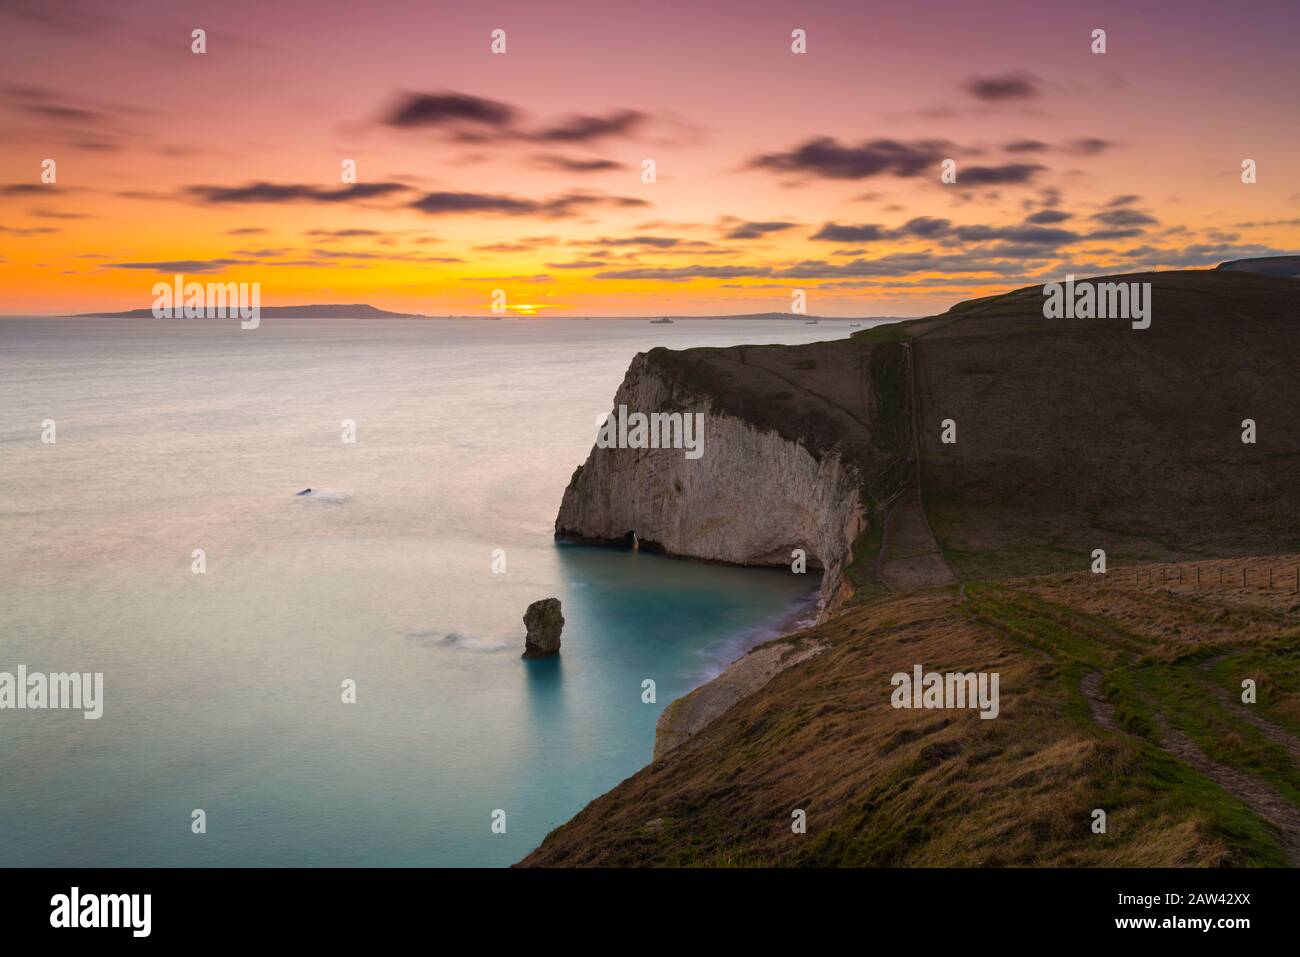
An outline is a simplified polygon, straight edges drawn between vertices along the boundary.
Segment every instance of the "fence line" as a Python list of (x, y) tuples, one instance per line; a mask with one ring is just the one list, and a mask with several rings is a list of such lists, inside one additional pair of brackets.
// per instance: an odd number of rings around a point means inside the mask
[[(1300, 593), (1300, 567), (1274, 566), (1252, 569), (1242, 566), (1239, 581), (1235, 574), (1225, 578), (1225, 568), (1217, 567), (1217, 582), (1212, 574), (1202, 575), (1202, 565), (1192, 566), (1193, 575), (1184, 576), (1185, 565), (1177, 567), (1177, 577), (1173, 577), (1168, 566), (1160, 566), (1158, 581), (1154, 569), (1132, 568), (1132, 578), (1125, 575), (1129, 568), (1106, 573), (1083, 572), (1089, 580), (1104, 588), (1109, 581), (1114, 585), (1128, 584), (1139, 586), (1166, 587), (1172, 585), (1192, 584), (1198, 588), (1216, 587), (1231, 588), (1259, 587)], [(1075, 573), (1061, 567), (1058, 572), (1073, 580)]]

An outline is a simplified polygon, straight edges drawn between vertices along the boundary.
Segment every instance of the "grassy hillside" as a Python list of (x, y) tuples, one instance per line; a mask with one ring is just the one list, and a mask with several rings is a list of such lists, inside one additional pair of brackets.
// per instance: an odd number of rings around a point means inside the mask
[[(649, 359), (687, 394), (707, 394), (718, 409), (802, 442), (817, 456), (835, 449), (864, 475), (863, 502), (874, 521), (859, 551), (854, 584), (876, 595), (882, 509), (918, 479), (925, 513), (951, 570), (960, 578), (1026, 575), (1067, 567), (1084, 568), (1094, 548), (1103, 548), (1113, 562), (1167, 561), (1300, 550), (1300, 482), (1300, 381), (1294, 357), (1300, 353), (1300, 281), (1244, 272), (1206, 270), (1107, 277), (1099, 280), (1152, 283), (1152, 327), (1135, 331), (1125, 319), (1044, 319), (1041, 286), (960, 304), (941, 316), (865, 330), (848, 339), (809, 345), (651, 351)], [(1242, 443), (1242, 420), (1256, 421), (1257, 443)], [(956, 444), (940, 442), (943, 420), (956, 422)]]
[[(1300, 282), (1246, 273), (1206, 271), (1132, 275), (1119, 279), (1152, 283), (1152, 327), (1134, 331), (1125, 320), (1045, 320), (1037, 289), (961, 305), (912, 339), (916, 362), (922, 483), (927, 514), (950, 565), (961, 578), (1029, 574), (1060, 566), (1083, 568), (1093, 548), (1104, 548), (1112, 561), (1134, 562), (1300, 550), (1300, 482), (1300, 382), (1295, 358), (1300, 347)], [(946, 417), (957, 421), (957, 444), (941, 445), (939, 423)], [(1241, 422), (1249, 417), (1257, 424), (1257, 443), (1243, 444)]]
[[(1202, 564), (1199, 587), (1194, 566), (1166, 566), (1112, 571), (1104, 587), (1086, 573), (926, 590), (857, 606), (807, 633), (832, 643), (830, 651), (775, 678), (687, 744), (589, 805), (524, 861), (524, 865), (1141, 866), (1283, 865), (1300, 861), (1300, 774), (1292, 750), (1300, 745), (1300, 595), (1293, 590), (1299, 555)], [(1001, 674), (1001, 715), (984, 721), (974, 711), (893, 709), (889, 677), (918, 663), (932, 670), (988, 670)], [(1247, 675), (1260, 681), (1258, 709), (1233, 704)], [(1107, 834), (1091, 832), (1094, 808), (1108, 812)], [(807, 834), (791, 832), (792, 810), (807, 811)]]
[[(522, 862), (528, 865), (1275, 865), (1300, 863), (1300, 399), (1300, 283), (1292, 279), (1224, 270), (1108, 277), (1152, 284), (1152, 327), (1134, 331), (1127, 320), (1044, 319), (1039, 287), (965, 303), (940, 316), (866, 330), (843, 342), (650, 353), (685, 390), (708, 394), (715, 406), (802, 442), (818, 456), (835, 450), (860, 469), (870, 526), (855, 544), (847, 576), (857, 596), (823, 624), (791, 638), (829, 645), (827, 650), (779, 675), (682, 746), (592, 803)], [(966, 710), (895, 710), (889, 677), (918, 664), (927, 670), (1000, 673), (1002, 713), (993, 721)], [(1086, 571), (1094, 548), (1105, 549), (1111, 572), (1103, 580)], [(1109, 817), (1105, 835), (1091, 832), (1092, 813), (1100, 807)], [(1258, 703), (1241, 704), (1241, 682), (1256, 681)], [(956, 444), (939, 441), (943, 419), (956, 422)], [(1242, 419), (1255, 420), (1258, 441), (1242, 443)], [(791, 813), (807, 812), (807, 834), (792, 833)]]

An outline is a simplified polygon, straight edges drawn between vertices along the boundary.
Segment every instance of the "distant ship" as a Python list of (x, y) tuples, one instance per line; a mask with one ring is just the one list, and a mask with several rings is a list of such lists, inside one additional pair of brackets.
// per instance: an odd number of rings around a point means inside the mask
[(813, 320), (809, 320), (805, 321), (805, 324), (818, 324), (818, 320), (816, 319), (811, 319)]
[(664, 324), (666, 323), (670, 324), (674, 322), (674, 320), (668, 317), (661, 317), (661, 318), (650, 320), (651, 323), (656, 324)]

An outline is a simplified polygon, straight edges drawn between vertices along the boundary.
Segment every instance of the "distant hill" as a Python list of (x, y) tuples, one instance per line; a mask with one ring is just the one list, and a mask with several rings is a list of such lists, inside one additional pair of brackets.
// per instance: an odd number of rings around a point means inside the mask
[[(366, 304), (313, 304), (313, 305), (261, 307), (260, 314), (262, 318), (426, 318), (418, 314), (391, 312)], [(153, 318), (152, 310), (147, 308), (115, 312), (95, 312), (76, 314), (74, 318)]]
[[(516, 318), (522, 321), (536, 321), (540, 319), (617, 319), (629, 321), (646, 321), (661, 316), (553, 316), (505, 317), (494, 315), (477, 316), (467, 315), (434, 315), (392, 312), (366, 304), (318, 304), (314, 305), (261, 307), (261, 318), (284, 318), (307, 319), (330, 318), (443, 318), (498, 320), (504, 318)], [(898, 322), (912, 317), (824, 317), (775, 312), (749, 314), (698, 316), (668, 316), (675, 321), (698, 320), (773, 320), (812, 322)], [(70, 318), (152, 318), (151, 308), (122, 311), (73, 314)]]
[[(814, 321), (843, 322), (888, 322), (903, 321), (909, 317), (882, 317), (878, 316), (860, 317), (833, 317), (809, 315), (801, 315), (784, 312), (763, 312), (763, 313), (696, 316), (669, 315), (675, 320), (777, 320), (810, 322)], [(656, 317), (647, 316), (643, 317), (608, 317), (611, 318), (627, 318), (648, 319)]]
[(1291, 255), (1287, 256), (1263, 257), (1223, 262), (1216, 269), (1226, 270), (1250, 272), (1272, 276), (1300, 278), (1300, 255)]

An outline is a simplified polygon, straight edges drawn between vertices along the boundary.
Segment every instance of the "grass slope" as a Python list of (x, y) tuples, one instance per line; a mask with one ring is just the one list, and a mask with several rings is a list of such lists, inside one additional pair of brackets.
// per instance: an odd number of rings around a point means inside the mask
[[(1191, 736), (1215, 760), (1265, 782), (1294, 805), (1300, 797), (1296, 764), (1249, 720), (1229, 707), (1206, 704), (1213, 684), (1239, 688), (1239, 674), (1263, 674), (1275, 656), (1292, 657), (1261, 684), (1260, 712), (1284, 720), (1300, 700), (1300, 671), (1294, 659), (1300, 596), (1281, 584), (1267, 588), (1263, 560), (1250, 565), (1251, 585), (1239, 585), (1242, 562), (1226, 562), (1228, 584), (1218, 586), (1217, 565), (1207, 566), (1199, 589), (1189, 567), (1180, 586), (1171, 567), (1165, 588), (1127, 569), (1112, 573), (1105, 587), (1086, 574), (974, 584), (891, 597), (853, 607), (802, 635), (833, 643), (830, 651), (787, 672), (739, 704), (678, 751), (637, 773), (549, 836), (524, 865), (1071, 866), (1276, 866), (1288, 863), (1282, 834), (1242, 799), (1162, 748), (1158, 719)], [(982, 721), (974, 711), (893, 709), (889, 677), (918, 663), (929, 669), (1000, 672), (1002, 715)], [(1107, 731), (1081, 687), (1086, 676), (1096, 671), (1123, 727)], [(1090, 827), (1094, 808), (1107, 810), (1108, 833), (1094, 834)], [(807, 834), (791, 832), (793, 810), (807, 811)], [(1271, 560), (1292, 575), (1300, 555)], [(1221, 672), (1200, 665), (1229, 651)]]

